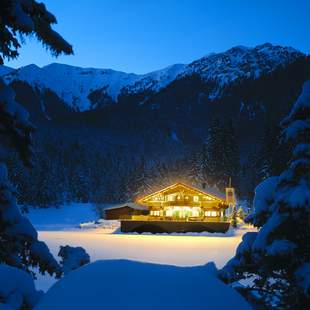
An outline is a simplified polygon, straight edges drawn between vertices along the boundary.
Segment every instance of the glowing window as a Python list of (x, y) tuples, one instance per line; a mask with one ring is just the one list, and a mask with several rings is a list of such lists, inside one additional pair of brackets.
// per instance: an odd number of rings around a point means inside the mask
[(200, 211), (199, 208), (193, 208), (191, 214), (191, 216), (196, 217), (198, 217), (200, 215)]
[(150, 215), (156, 216), (160, 216), (160, 211), (156, 210), (152, 210), (154, 211), (150, 211)]
[(171, 209), (167, 209), (165, 213), (166, 213), (166, 216), (173, 216), (173, 210)]
[(199, 197), (197, 196), (193, 196), (193, 200), (194, 202), (198, 202), (199, 201)]
[(168, 201), (174, 201), (175, 200), (175, 196), (171, 195), (168, 195)]
[(205, 216), (216, 217), (218, 215), (217, 211), (205, 211)]

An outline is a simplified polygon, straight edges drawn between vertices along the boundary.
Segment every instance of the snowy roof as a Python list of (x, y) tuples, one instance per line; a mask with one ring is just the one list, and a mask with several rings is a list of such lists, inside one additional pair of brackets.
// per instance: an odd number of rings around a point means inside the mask
[(119, 209), (120, 208), (127, 207), (138, 210), (147, 210), (149, 209), (145, 206), (132, 202), (129, 202), (121, 204), (113, 205), (104, 209), (105, 210)]
[(181, 186), (201, 193), (212, 197), (217, 200), (225, 200), (225, 194), (221, 193), (217, 188), (210, 188), (201, 186), (197, 186), (189, 185), (185, 183), (181, 182), (178, 182), (171, 185), (161, 189), (153, 192), (138, 199), (139, 202), (142, 202), (146, 199), (152, 196), (178, 186)]
[(225, 193), (220, 191), (217, 187), (206, 187), (208, 186), (203, 187), (202, 184), (197, 184), (193, 186), (190, 186), (196, 189), (206, 193), (206, 194), (210, 194), (219, 198), (224, 199), (226, 198)]

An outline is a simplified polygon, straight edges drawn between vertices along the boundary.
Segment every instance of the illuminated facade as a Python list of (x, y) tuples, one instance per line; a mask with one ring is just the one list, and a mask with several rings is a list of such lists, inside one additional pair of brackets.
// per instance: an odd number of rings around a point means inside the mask
[(191, 221), (225, 218), (225, 209), (228, 207), (225, 203), (225, 199), (213, 195), (202, 189), (195, 188), (182, 183), (177, 183), (137, 200), (138, 204), (145, 206), (149, 208), (149, 216), (151, 219), (166, 220), (182, 220)]

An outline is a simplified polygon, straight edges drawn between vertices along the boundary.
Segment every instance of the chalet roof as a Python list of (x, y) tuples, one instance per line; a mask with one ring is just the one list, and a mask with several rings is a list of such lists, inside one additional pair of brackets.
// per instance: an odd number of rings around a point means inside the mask
[(213, 188), (209, 188), (201, 186), (194, 186), (186, 184), (182, 182), (178, 182), (171, 185), (154, 192), (151, 193), (142, 197), (137, 200), (138, 204), (144, 202), (142, 201), (152, 196), (168, 190), (178, 186), (182, 186), (191, 190), (196, 191), (202, 194), (210, 196), (215, 199), (221, 201), (225, 200), (225, 194), (222, 193), (217, 190), (219, 189)]
[(218, 198), (222, 200), (225, 200), (226, 198), (225, 193), (220, 191), (217, 187), (208, 187), (206, 186), (204, 187), (200, 184), (196, 184), (198, 185), (192, 186), (192, 188), (197, 189), (207, 194), (209, 194)]
[(118, 208), (128, 207), (136, 210), (140, 210), (145, 211), (143, 210), (147, 210), (149, 209), (145, 206), (132, 202), (126, 202), (128, 203), (116, 204), (118, 205), (113, 205), (104, 209), (105, 210), (120, 209)]

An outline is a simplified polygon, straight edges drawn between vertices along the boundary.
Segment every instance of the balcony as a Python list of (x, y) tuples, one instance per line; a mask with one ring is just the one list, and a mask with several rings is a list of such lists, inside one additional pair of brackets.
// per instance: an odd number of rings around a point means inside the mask
[(143, 222), (150, 221), (152, 222), (157, 221), (163, 221), (170, 222), (168, 221), (175, 222), (227, 222), (229, 218), (225, 217), (219, 217), (221, 216), (212, 217), (201, 217), (203, 216), (195, 217), (188, 217), (184, 218), (176, 217), (160, 216), (140, 215), (135, 215), (131, 216), (127, 216), (121, 217), (121, 220), (136, 221), (145, 221)]
[(180, 200), (168, 201), (156, 201), (148, 202), (147, 204), (148, 206), (157, 207), (167, 207), (180, 206), (199, 207), (209, 207), (218, 206), (219, 204), (219, 202), (215, 201), (202, 201), (194, 202), (193, 200), (179, 199)]

